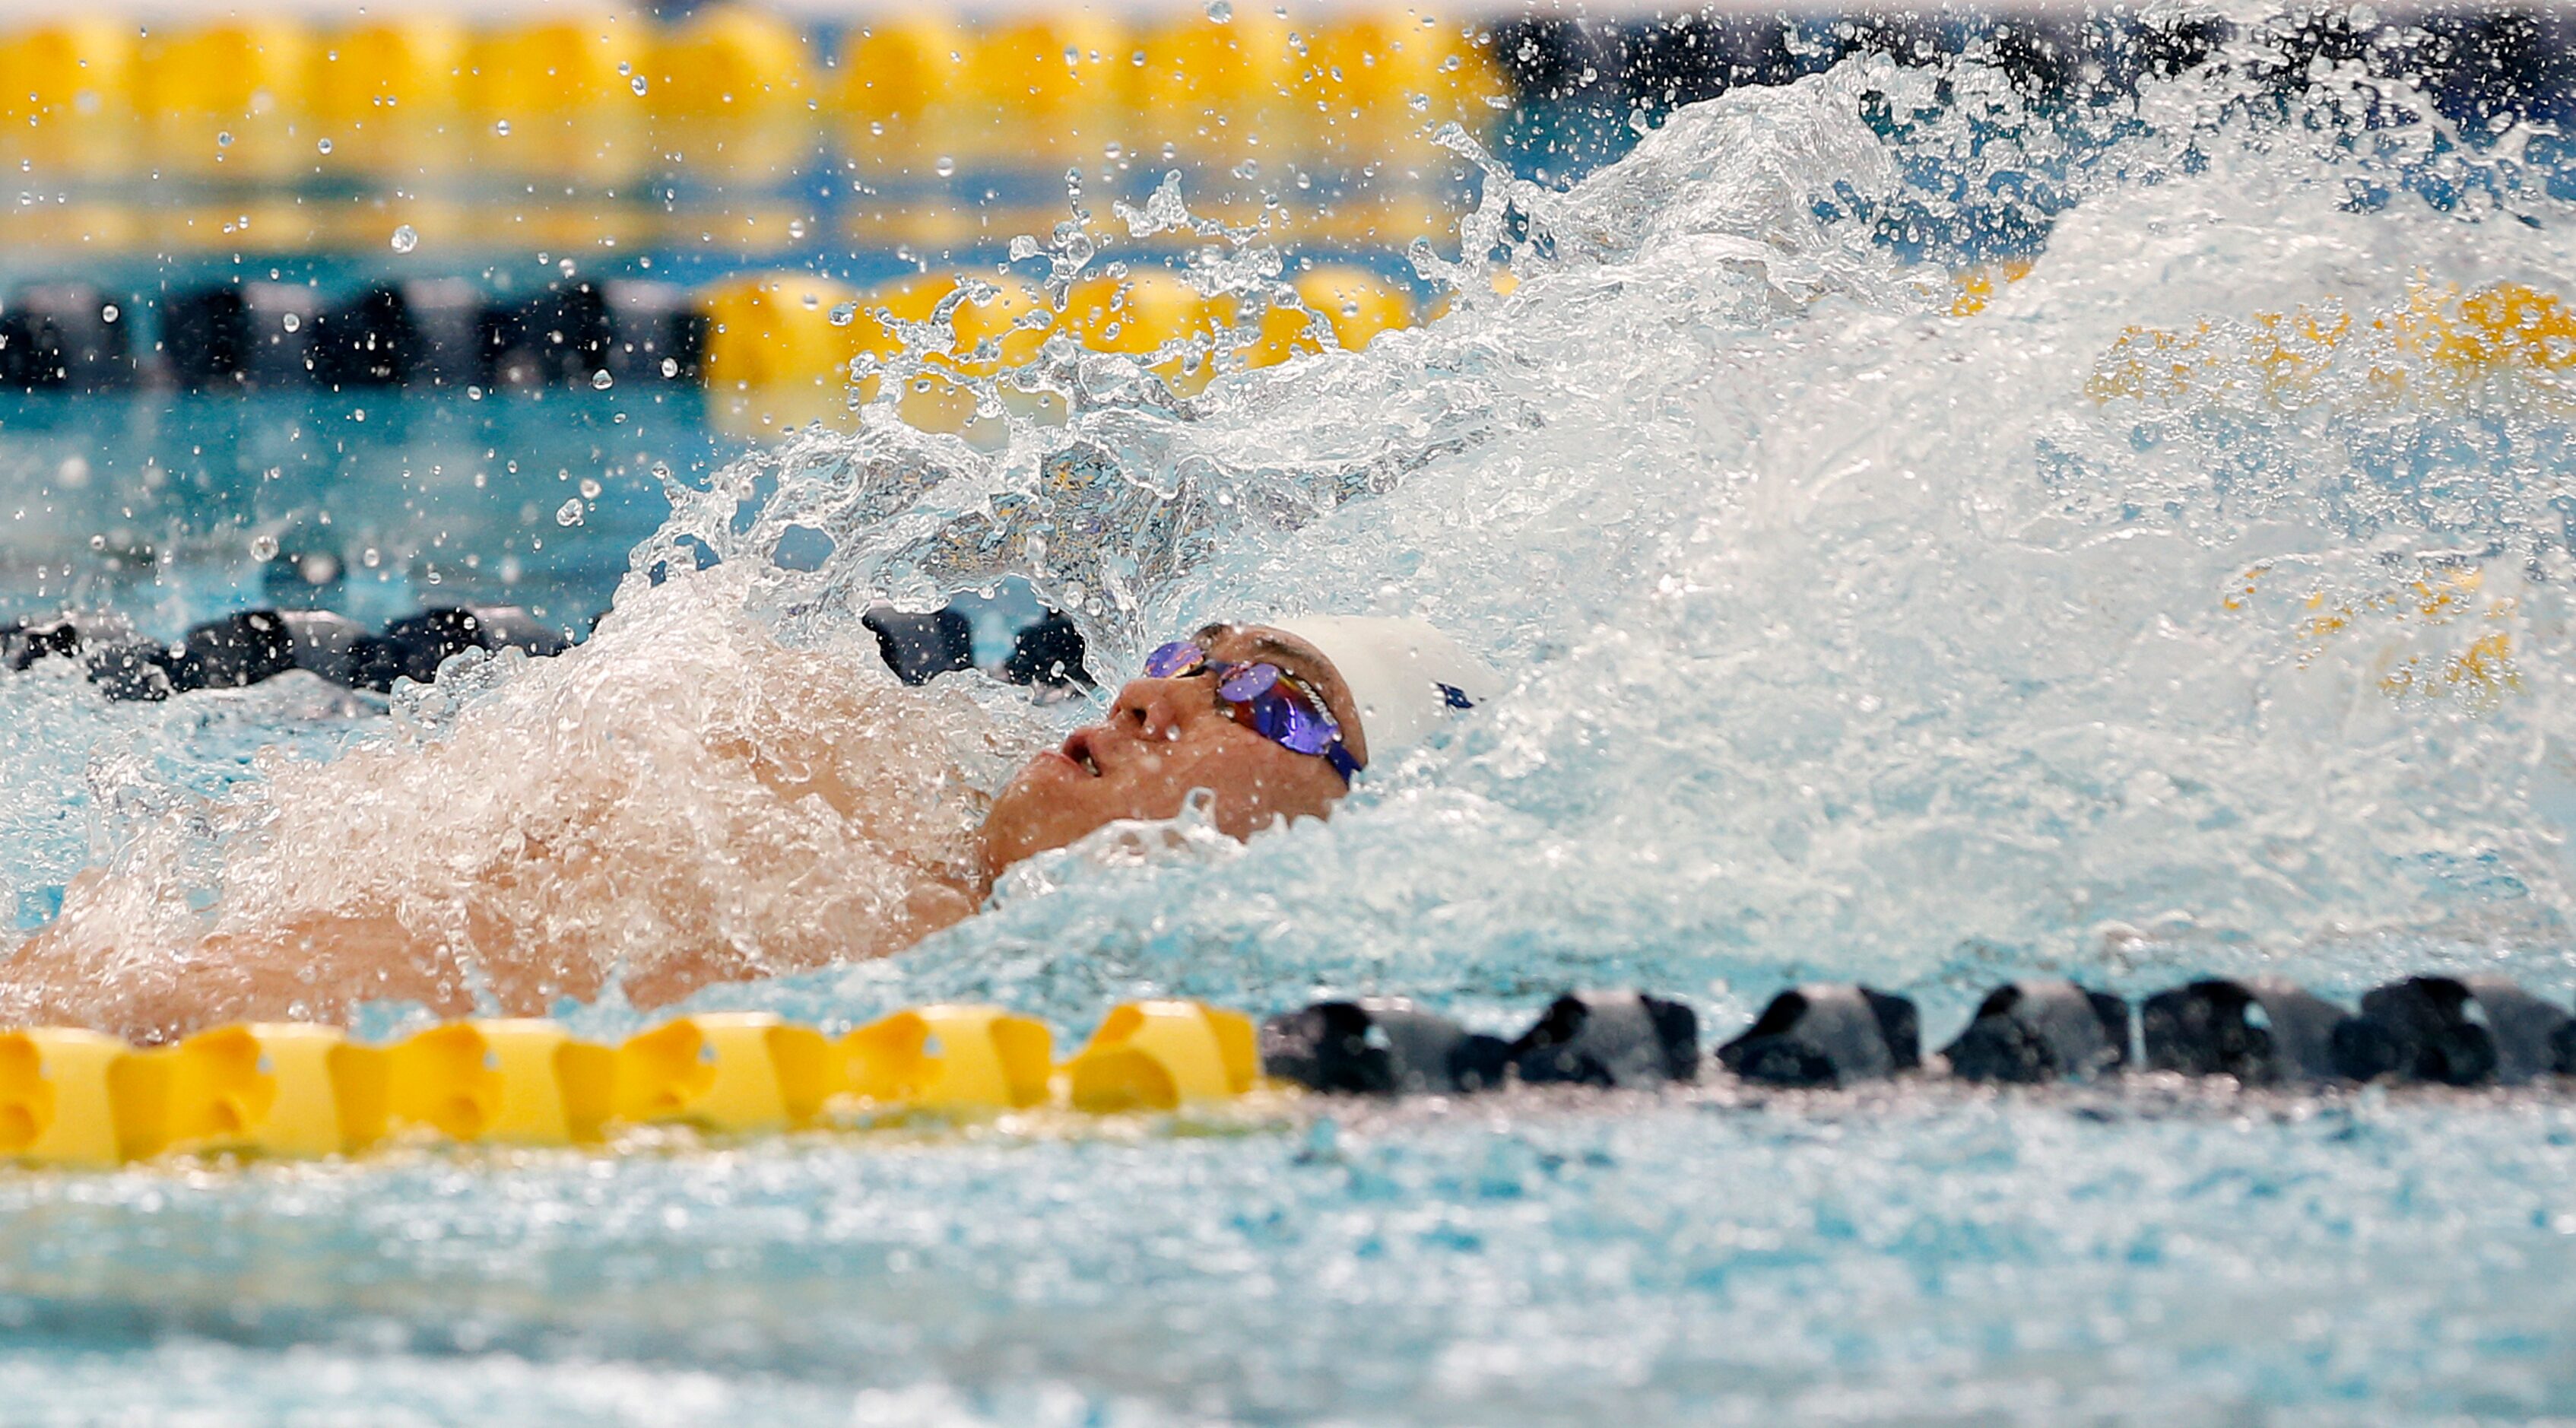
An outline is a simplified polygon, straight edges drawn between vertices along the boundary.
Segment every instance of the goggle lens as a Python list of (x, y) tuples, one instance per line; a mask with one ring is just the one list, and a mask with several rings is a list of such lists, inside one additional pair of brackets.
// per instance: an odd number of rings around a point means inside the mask
[(1282, 690), (1251, 705), (1257, 730), (1282, 746), (1303, 754), (1320, 755), (1337, 739), (1337, 731), (1329, 721), (1311, 708), (1292, 690)]
[(1205, 662), (1205, 653), (1197, 644), (1187, 641), (1175, 641), (1160, 646), (1147, 656), (1143, 672), (1150, 678), (1169, 678)]
[(1273, 690), (1278, 684), (1281, 671), (1265, 662), (1227, 668), (1218, 689), (1219, 696), (1229, 702), (1248, 703)]

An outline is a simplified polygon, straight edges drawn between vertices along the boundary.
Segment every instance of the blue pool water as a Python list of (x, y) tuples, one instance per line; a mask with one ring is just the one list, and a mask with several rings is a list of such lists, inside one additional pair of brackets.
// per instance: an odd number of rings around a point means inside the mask
[[(1159, 852), (1091, 845), (1020, 871), (986, 914), (889, 961), (710, 991), (696, 1000), (844, 1024), (927, 998), (989, 997), (1078, 1035), (1113, 999), (1176, 992), (1266, 1012), (1322, 992), (1407, 991), (1497, 1028), (1565, 985), (1645, 985), (1691, 1000), (1720, 1036), (1795, 978), (1861, 978), (1918, 995), (1937, 1044), (1993, 981), (2046, 970), (2137, 995), (2201, 972), (2272, 971), (2346, 997), (2406, 969), (2499, 970), (2564, 1001), (2575, 986), (2567, 359), (2545, 342), (2469, 362), (2454, 290), (2576, 291), (2569, 208), (2518, 166), (2520, 135), (2463, 136), (2349, 75), (2276, 96), (2222, 62), (2092, 114), (2037, 114), (1989, 72), (1870, 63), (1680, 111), (1619, 163), (1563, 193), (1494, 179), (1472, 233), (1513, 247), (1514, 293), (1462, 270), (1460, 311), (1369, 349), (1228, 379), (1195, 405), (1158, 400), (1122, 362), (1060, 354), (1038, 379), (1075, 410), (977, 447), (876, 422), (688, 468), (637, 547), (590, 665), (607, 686), (740, 612), (796, 647), (849, 642), (858, 603), (1023, 581), (1082, 621), (1107, 669), (1199, 617), (1297, 605), (1431, 614), (1510, 667), (1511, 692), (1451, 740), (1374, 775), (1335, 819), (1231, 845), (1179, 829)], [(2150, 1421), (2345, 1422), (2576, 1415), (2576, 1105), (2555, 1093), (2254, 1095), (2143, 1078), (2135, 1086), (1997, 1095), (1918, 1085), (1769, 1098), (1732, 1091), (1275, 1109), (1180, 1125), (1026, 1123), (872, 1136), (509, 1156), (407, 1151), (359, 1164), (0, 1175), (0, 1385), (36, 1419), (973, 1422)], [(413, 694), (387, 719), (301, 685), (111, 709), (67, 676), (0, 680), (8, 876), (23, 906), (98, 857), (187, 893), (258, 861), (258, 818), (208, 818), (200, 795), (295, 813), (314, 787), (247, 758), (269, 736), (314, 755), (519, 706), (533, 680), (502, 665), (475, 674), (468, 708)], [(2043, 188), (2047, 239), (2030, 274), (1962, 316), (1948, 272), (1901, 262), (1883, 222), (1964, 223)], [(615, 1000), (566, 1014), (603, 1037), (644, 1021)], [(796, 916), (747, 867), (744, 918)], [(525, 429), (526, 450), (594, 437)]]
[(22, 1178), (7, 1185), (4, 1380), (35, 1422), (94, 1422), (145, 1405), (202, 1422), (705, 1421), (767, 1412), (793, 1422), (971, 1423), (1732, 1421), (1786, 1411), (1814, 1421), (2393, 1421), (2566, 1414), (2575, 1395), (2568, 1312), (2576, 1217), (2565, 1191), (2576, 1135), (2565, 1105), (2492, 1101), (2139, 1108), (2135, 1098), (1963, 1098), (1881, 1093), (1744, 1108), (1650, 1101), (1410, 1110), (1291, 1130), (1085, 1142), (1008, 1136), (895, 1144), (814, 1141), (728, 1153), (408, 1159), (356, 1169)]
[[(93, 399), (21, 394), (0, 405), (0, 486), (13, 518), (0, 525), (0, 611), (41, 616), (68, 605), (115, 608), (164, 638), (211, 614), (258, 603), (322, 604), (374, 621), (434, 602), (525, 604), (554, 623), (582, 631), (607, 604), (631, 548), (669, 513), (658, 472), (703, 473), (741, 447), (710, 429), (701, 393), (546, 391), (407, 400), (388, 392), (343, 395), (166, 393)], [(332, 574), (315, 583), (275, 563), (321, 556)]]

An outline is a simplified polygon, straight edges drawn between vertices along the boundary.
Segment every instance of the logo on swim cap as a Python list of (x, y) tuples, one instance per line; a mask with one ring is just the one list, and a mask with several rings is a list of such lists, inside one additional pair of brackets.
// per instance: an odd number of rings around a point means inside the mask
[(1275, 627), (1314, 646), (1334, 667), (1349, 693), (1358, 716), (1359, 730), (1372, 762), (1424, 740), (1446, 718), (1500, 692), (1502, 682), (1485, 663), (1451, 637), (1420, 619), (1401, 617), (1302, 616), (1274, 622)]

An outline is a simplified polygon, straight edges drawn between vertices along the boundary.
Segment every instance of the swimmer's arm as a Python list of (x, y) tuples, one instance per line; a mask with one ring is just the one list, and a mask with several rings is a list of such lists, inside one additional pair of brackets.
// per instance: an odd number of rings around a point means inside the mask
[(22, 942), (0, 962), (0, 1024), (81, 1026), (147, 1044), (171, 1040), (212, 1026), (241, 1021), (341, 1021), (362, 1000), (416, 1000), (443, 1017), (468, 1014), (473, 1008), (458, 962), (449, 950), (420, 938), (389, 915), (325, 914), (253, 934), (229, 932), (210, 935), (181, 951), (130, 952), (83, 935), (84, 929), (59, 921)]

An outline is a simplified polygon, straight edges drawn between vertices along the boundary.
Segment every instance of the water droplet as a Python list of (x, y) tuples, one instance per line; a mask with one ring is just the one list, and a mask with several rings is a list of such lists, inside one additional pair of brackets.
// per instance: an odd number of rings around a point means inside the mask
[(1210, 0), (1205, 9), (1206, 16), (1211, 22), (1222, 25), (1230, 22), (1233, 16), (1233, 7), (1229, 0)]
[(665, 357), (660, 364), (661, 373), (666, 378), (672, 378), (677, 376), (680, 367), (675, 358)]
[(597, 479), (585, 477), (579, 484), (580, 493), (585, 500), (595, 500), (602, 494), (603, 486)]
[(639, 96), (646, 94), (648, 89), (648, 83), (645, 76), (638, 74), (632, 77), (630, 84), (633, 93)]
[(274, 535), (262, 534), (253, 537), (249, 544), (250, 555), (255, 561), (266, 562), (277, 557), (280, 549), (279, 541)]
[(805, 310), (819, 310), (820, 306), (819, 295), (812, 292), (808, 292), (802, 295), (801, 303)]
[(219, 147), (229, 147), (233, 141), (233, 135), (228, 131), (219, 131), (216, 140)]
[(298, 313), (288, 312), (282, 315), (281, 322), (284, 332), (293, 333), (299, 330), (303, 321)]
[(567, 500), (555, 511), (555, 520), (559, 526), (572, 527), (583, 524), (585, 516), (583, 502), (576, 497)]
[(114, 303), (103, 304), (101, 311), (101, 318), (104, 323), (112, 324), (119, 320), (122, 310)]
[(602, 368), (593, 374), (590, 380), (590, 384), (594, 390), (607, 390), (613, 386), (614, 378), (609, 370)]
[(953, 156), (942, 155), (934, 162), (934, 170), (937, 175), (943, 178), (953, 176), (956, 171), (957, 166)]
[(510, 122), (506, 119), (496, 120), (495, 127), (496, 134), (506, 137), (512, 132)]
[(801, 240), (806, 236), (807, 226), (803, 219), (791, 220), (788, 226), (788, 234), (792, 240)]
[(418, 243), (418, 235), (412, 226), (405, 224), (398, 226), (393, 232), (390, 239), (390, 246), (394, 252), (404, 254), (414, 251)]
[(334, 144), (332, 140), (328, 138), (318, 140), (317, 147), (319, 154), (328, 155), (333, 152)]

